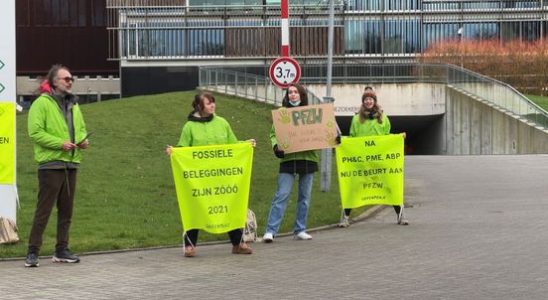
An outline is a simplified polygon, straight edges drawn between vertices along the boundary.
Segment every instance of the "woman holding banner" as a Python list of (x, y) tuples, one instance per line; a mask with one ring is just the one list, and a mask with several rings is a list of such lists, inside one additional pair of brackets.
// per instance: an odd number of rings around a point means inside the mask
[[(362, 96), (362, 105), (358, 113), (353, 118), (351, 122), (350, 131), (349, 135), (352, 137), (358, 137), (380, 135), (386, 135), (390, 134), (391, 126), (390, 122), (386, 114), (385, 115), (377, 102), (377, 96), (373, 88), (368, 86), (366, 87)], [(397, 224), (402, 225), (409, 225), (408, 221), (404, 216), (402, 207), (395, 205), (394, 209), (397, 215)], [(340, 227), (347, 227), (350, 225), (349, 220), (351, 209), (344, 209), (341, 215), (341, 219), (338, 225)], [(402, 134), (405, 139), (405, 133)]]
[[(188, 116), (188, 121), (184, 124), (180, 138), (177, 147), (186, 147), (212, 145), (229, 144), (237, 143), (238, 141), (229, 124), (225, 119), (215, 114), (216, 105), (214, 95), (207, 93), (202, 93), (196, 95), (192, 104), (193, 110)], [(233, 254), (252, 254), (252, 250), (250, 246), (245, 243), (242, 238), (243, 233), (243, 229), (237, 229), (227, 232), (233, 246), (232, 251)], [(193, 229), (186, 232), (184, 236), (184, 257), (191, 257), (195, 256), (195, 249), (197, 244), (199, 229)], [(171, 155), (172, 146), (167, 145), (166, 154)], [(253, 138), (248, 141), (255, 147), (255, 141)]]
[[(272, 200), (271, 208), (269, 213), (267, 227), (262, 240), (266, 243), (271, 243), (278, 231), (281, 224), (294, 181), (298, 175), (299, 179), (297, 209), (294, 231), (295, 239), (302, 240), (309, 240), (313, 237), (306, 232), (306, 225), (314, 173), (318, 170), (319, 153), (315, 150), (304, 151), (287, 154), (279, 148), (274, 128), (273, 126), (270, 133), (274, 154), (281, 160), (279, 169), (277, 190)], [(281, 106), (289, 108), (308, 105), (308, 100), (307, 93), (304, 87), (298, 84), (293, 84), (289, 86)]]

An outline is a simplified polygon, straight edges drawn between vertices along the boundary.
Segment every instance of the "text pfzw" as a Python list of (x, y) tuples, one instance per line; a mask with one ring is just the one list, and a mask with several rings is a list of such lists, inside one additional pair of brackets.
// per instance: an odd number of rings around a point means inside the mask
[(363, 183), (362, 186), (363, 189), (382, 189), (383, 187), (383, 183), (374, 182), (372, 183)]
[(320, 108), (309, 108), (311, 109), (306, 109), (292, 112), (292, 117), (293, 125), (296, 126), (300, 125), (318, 124), (322, 122), (323, 110)]

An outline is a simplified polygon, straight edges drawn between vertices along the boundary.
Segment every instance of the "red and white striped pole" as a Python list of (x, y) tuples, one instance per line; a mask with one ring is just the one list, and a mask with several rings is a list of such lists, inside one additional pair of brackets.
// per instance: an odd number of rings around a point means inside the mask
[(289, 0), (281, 0), (281, 53), (282, 57), (289, 57), (290, 50), (289, 43), (289, 4)]

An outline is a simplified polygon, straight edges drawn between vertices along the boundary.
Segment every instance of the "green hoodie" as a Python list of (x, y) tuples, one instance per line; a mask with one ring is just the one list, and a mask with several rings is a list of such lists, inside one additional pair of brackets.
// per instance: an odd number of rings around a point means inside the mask
[(228, 122), (223, 118), (214, 114), (208, 117), (202, 118), (195, 112), (191, 112), (188, 117), (188, 121), (184, 124), (180, 138), (176, 146), (180, 147), (213, 145), (228, 144), (233, 144), (238, 142), (238, 141), (231, 128)]
[[(291, 153), (286, 153), (279, 163), (281, 163), (298, 160), (305, 160), (314, 162), (318, 163), (319, 161), (319, 151), (317, 150), (308, 150), (306, 151), (297, 152)], [(278, 144), (277, 138), (276, 137), (275, 130), (274, 126), (272, 126), (270, 132), (270, 136), (272, 147), (273, 147)]]
[(352, 137), (377, 136), (378, 135), (386, 135), (390, 134), (391, 126), (390, 122), (387, 116), (383, 112), (382, 117), (382, 123), (379, 123), (376, 118), (372, 119), (367, 119), (362, 123), (361, 123), (359, 114), (354, 115), (351, 122), (350, 133), (348, 134)]
[(81, 159), (80, 149), (78, 147), (73, 151), (62, 151), (63, 142), (69, 141), (76, 143), (81, 143), (87, 134), (85, 125), (82, 114), (77, 103), (72, 104), (72, 116), (74, 128), (74, 140), (71, 139), (66, 119), (57, 101), (51, 95), (43, 94), (34, 101), (29, 111), (28, 118), (28, 133), (34, 144), (34, 152), (35, 160), (40, 164), (55, 161), (59, 161), (75, 163), (80, 163)]

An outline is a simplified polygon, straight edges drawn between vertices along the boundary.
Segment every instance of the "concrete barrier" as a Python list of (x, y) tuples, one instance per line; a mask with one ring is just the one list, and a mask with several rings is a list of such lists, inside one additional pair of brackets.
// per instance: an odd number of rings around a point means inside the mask
[[(407, 116), (436, 115), (445, 113), (445, 84), (415, 83), (387, 83), (373, 85), (377, 94), (379, 103), (387, 114), (391, 116)], [(353, 116), (359, 109), (361, 105), (361, 99), (364, 89), (369, 84), (365, 83), (363, 84), (334, 84), (332, 87), (332, 95), (335, 99), (335, 112), (337, 116)], [(324, 96), (326, 91), (325, 84), (311, 84), (306, 87), (319, 97)]]
[(505, 154), (543, 154), (548, 153), (548, 130), (535, 126), (523, 117), (513, 114), (481, 99), (452, 86), (447, 86), (446, 95), (446, 112), (445, 117), (447, 154), (454, 155)]

